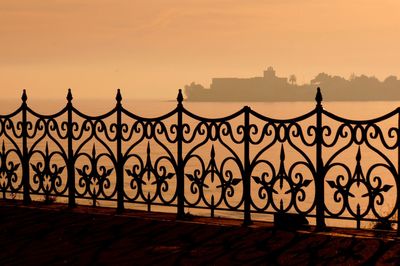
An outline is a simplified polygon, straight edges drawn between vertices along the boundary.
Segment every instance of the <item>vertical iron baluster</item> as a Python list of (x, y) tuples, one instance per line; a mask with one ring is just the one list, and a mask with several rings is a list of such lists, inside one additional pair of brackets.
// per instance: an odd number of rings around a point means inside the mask
[(122, 97), (119, 89), (118, 88), (116, 97), (117, 105), (116, 103), (117, 119), (116, 139), (117, 145), (117, 155), (116, 176), (117, 198), (117, 212), (122, 212), (124, 209), (124, 184), (123, 169), (124, 165), (122, 153), (122, 105), (121, 100), (122, 102)]
[(29, 179), (29, 158), (27, 141), (28, 135), (27, 129), (28, 125), (27, 120), (27, 96), (26, 91), (24, 88), (23, 93), (21, 98), (22, 100), (22, 126), (21, 130), (22, 140), (22, 167), (23, 171), (22, 175), (23, 189), (23, 202), (26, 206), (27, 205), (31, 203), (30, 193), (29, 195), (30, 188)]
[(243, 225), (251, 225), (251, 214), (250, 210), (251, 202), (251, 190), (250, 177), (251, 173), (250, 164), (250, 135), (250, 107), (246, 106), (244, 110), (244, 167), (243, 186), (244, 208), (244, 218)]
[(67, 133), (68, 159), (67, 163), (68, 179), (68, 205), (71, 209), (72, 208), (76, 206), (75, 197), (75, 174), (73, 144), (73, 128), (72, 113), (73, 109), (72, 102), (73, 98), (72, 94), (71, 89), (68, 90), (67, 99), (67, 114), (68, 118), (67, 127)]
[(316, 192), (315, 190), (316, 204), (316, 229), (320, 231), (325, 229), (325, 224), (324, 213), (325, 209), (324, 198), (324, 180), (325, 176), (323, 163), (322, 156), (322, 144), (323, 140), (322, 127), (322, 114), (323, 108), (321, 103), (323, 99), (320, 88), (318, 87), (315, 99), (317, 103), (316, 106), (316, 168), (315, 185)]
[(397, 178), (396, 186), (397, 190), (397, 235), (400, 236), (400, 107), (398, 107), (397, 110), (398, 119), (397, 132), (397, 151), (398, 155)]
[(184, 192), (184, 184), (183, 153), (182, 147), (183, 141), (183, 118), (182, 120), (183, 112), (183, 103), (182, 105), (183, 99), (182, 91), (180, 88), (177, 98), (177, 142), (177, 189), (177, 219), (183, 219), (185, 215), (184, 210), (184, 203), (185, 199)]
[(359, 229), (361, 228), (361, 215), (360, 206), (361, 205), (357, 204), (357, 208), (356, 219), (356, 228)]

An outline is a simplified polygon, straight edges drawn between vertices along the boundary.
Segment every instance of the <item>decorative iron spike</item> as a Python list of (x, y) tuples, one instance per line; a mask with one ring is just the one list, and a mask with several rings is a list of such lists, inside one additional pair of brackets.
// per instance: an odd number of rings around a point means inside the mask
[(49, 151), (48, 142), (46, 140), (45, 152), (47, 157), (49, 155)]
[(26, 102), (27, 100), (27, 96), (26, 89), (23, 89), (22, 97), (21, 98), (23, 102)]
[(284, 162), (285, 158), (285, 154), (283, 145), (283, 143), (281, 147), (280, 158), (280, 163), (279, 170), (277, 175), (279, 179), (280, 182), (279, 183), (281, 190), (283, 187), (283, 182), (285, 178), (287, 175), (285, 168)]
[(282, 143), (281, 147), (280, 156), (280, 160), (283, 161), (285, 160), (285, 156), (284, 147)]
[(116, 98), (115, 98), (117, 102), (121, 102), (122, 101), (122, 97), (119, 87), (117, 90)]
[(145, 169), (147, 173), (148, 181), (150, 181), (151, 175), (150, 177), (151, 173), (152, 165), (151, 158), (151, 154), (150, 141), (148, 141), (146, 151), (146, 158)]
[(358, 147), (357, 156), (356, 154), (356, 159), (357, 163), (354, 172), (353, 179), (356, 180), (357, 186), (359, 187), (361, 181), (366, 179), (365, 178), (362, 170), (361, 163), (361, 154), (360, 147)]
[(68, 89), (67, 97), (66, 98), (68, 102), (71, 102), (73, 100), (72, 91), (71, 93), (71, 88)]
[(177, 98), (178, 104), (182, 104), (183, 100), (182, 88), (181, 90), (180, 88), (178, 94)]
[(92, 153), (92, 157), (95, 158), (96, 156), (96, 152), (95, 143), (93, 144)]
[(147, 145), (147, 151), (146, 149), (147, 152), (148, 157), (149, 156), (151, 151), (150, 150), (150, 143), (149, 141)]
[(211, 159), (214, 159), (215, 157), (215, 149), (213, 144), (212, 146), (210, 155)]
[(359, 146), (358, 149), (356, 157), (357, 162), (360, 162), (361, 160), (361, 151)]
[(323, 99), (320, 87), (317, 87), (317, 91), (315, 99), (318, 105), (322, 105), (321, 104), (323, 100)]

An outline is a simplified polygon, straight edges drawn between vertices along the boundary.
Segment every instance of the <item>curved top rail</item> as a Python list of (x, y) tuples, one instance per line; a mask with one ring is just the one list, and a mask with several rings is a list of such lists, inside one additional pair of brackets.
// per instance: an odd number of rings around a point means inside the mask
[(41, 114), (35, 111), (28, 106), (27, 107), (27, 112), (36, 117), (42, 119), (53, 119), (58, 117), (66, 113), (68, 109), (68, 106), (66, 106), (59, 111), (53, 114)]
[(338, 122), (356, 124), (366, 124), (377, 123), (389, 118), (397, 114), (400, 114), (400, 107), (386, 114), (375, 118), (362, 120), (350, 119), (345, 118), (323, 109), (322, 106), (322, 93), (318, 87), (315, 101), (316, 99), (317, 104), (316, 108), (303, 115), (294, 118), (280, 119), (269, 117), (257, 112), (246, 106), (236, 112), (226, 116), (214, 118), (200, 116), (191, 112), (183, 106), (183, 100), (182, 91), (180, 90), (177, 98), (178, 104), (176, 108), (163, 115), (155, 117), (145, 117), (137, 115), (124, 108), (121, 104), (122, 98), (119, 89), (116, 97), (117, 105), (108, 112), (101, 115), (88, 115), (83, 113), (72, 105), (72, 94), (69, 88), (67, 98), (68, 102), (66, 106), (56, 113), (52, 114), (41, 114), (30, 108), (27, 104), (27, 97), (25, 89), (21, 97), (22, 101), (22, 105), (10, 114), (0, 115), (1, 120), (13, 117), (17, 115), (22, 111), (25, 110), (30, 114), (36, 117), (44, 119), (54, 119), (70, 111), (85, 119), (92, 120), (100, 120), (108, 117), (119, 111), (131, 118), (141, 121), (158, 121), (166, 119), (172, 116), (180, 111), (184, 114), (194, 119), (209, 122), (221, 122), (230, 120), (238, 117), (247, 111), (252, 115), (260, 120), (267, 121), (274, 123), (290, 123), (302, 121), (312, 116), (318, 112), (322, 112), (322, 114)]
[(182, 109), (183, 113), (188, 116), (194, 119), (203, 121), (208, 122), (221, 122), (231, 120), (243, 114), (246, 110), (247, 109), (249, 109), (250, 108), (246, 106), (234, 113), (225, 117), (213, 118), (208, 118), (197, 115), (191, 112), (184, 107)]
[(14, 111), (8, 114), (4, 115), (1, 115), (0, 113), (0, 119), (8, 119), (13, 117), (20, 113), (22, 111), (23, 105), (22, 105), (19, 107)]
[(316, 114), (316, 109), (314, 109), (305, 114), (294, 118), (284, 119), (276, 119), (265, 116), (257, 112), (250, 109), (250, 114), (261, 120), (267, 121), (275, 123), (287, 123), (298, 122), (306, 119)]
[(0, 115), (0, 118), (7, 119), (8, 117), (8, 119), (13, 117), (23, 110), (27, 105), (26, 106), (27, 97), (26, 90), (24, 89), (21, 97), (22, 103), (19, 108), (18, 108), (13, 112), (12, 112), (9, 114), (4, 115)]
[(106, 113), (101, 115), (93, 116), (87, 115), (79, 111), (79, 110), (72, 106), (72, 111), (77, 115), (87, 120), (99, 120), (107, 118), (114, 114), (117, 110), (117, 107), (114, 107), (113, 109)]
[(121, 107), (121, 109), (122, 113), (133, 119), (140, 121), (149, 121), (147, 122), (154, 121), (158, 121), (163, 120), (169, 118), (175, 114), (176, 112), (177, 114), (178, 109), (177, 107), (171, 111), (161, 116), (148, 118), (137, 115), (131, 112), (123, 107)]
[(393, 116), (400, 113), (400, 107), (399, 107), (394, 110), (388, 113), (376, 118), (371, 119), (361, 120), (349, 119), (341, 117), (330, 112), (326, 110), (323, 110), (322, 113), (323, 114), (332, 119), (339, 122), (353, 124), (372, 124), (377, 123), (392, 117)]

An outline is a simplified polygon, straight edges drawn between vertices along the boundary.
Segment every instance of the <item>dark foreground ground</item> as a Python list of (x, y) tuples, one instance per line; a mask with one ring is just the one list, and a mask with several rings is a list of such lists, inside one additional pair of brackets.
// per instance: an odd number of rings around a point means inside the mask
[(335, 230), (325, 233), (316, 233), (312, 230), (290, 231), (276, 230), (269, 224), (256, 224), (250, 227), (241, 227), (239, 221), (199, 219), (189, 222), (176, 222), (173, 215), (144, 213), (128, 211), (122, 215), (117, 215), (114, 210), (97, 208), (81, 207), (71, 210), (61, 205), (44, 206), (39, 204), (28, 207), (0, 201), (0, 265), (61, 265), (65, 264), (76, 265), (210, 265), (234, 265), (238, 264), (253, 265), (284, 265), (329, 264), (334, 265), (343, 264), (350, 265), (365, 264), (400, 265), (400, 241), (392, 234), (378, 234), (365, 231)]

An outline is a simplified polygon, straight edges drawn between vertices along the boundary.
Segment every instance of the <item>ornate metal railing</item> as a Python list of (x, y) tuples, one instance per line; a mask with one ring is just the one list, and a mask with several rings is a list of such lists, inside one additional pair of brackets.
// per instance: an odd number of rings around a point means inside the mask
[(176, 212), (179, 219), (184, 219), (188, 210), (197, 209), (209, 212), (212, 217), (217, 212), (233, 213), (237, 218), (242, 216), (245, 224), (250, 224), (253, 218), (262, 219), (262, 215), (293, 213), (306, 217), (321, 230), (325, 228), (325, 221), (348, 221), (360, 229), (363, 223), (397, 224), (397, 229), (400, 233), (399, 219), (400, 119), (400, 109), (375, 119), (362, 121), (344, 119), (323, 109), (321, 92), (318, 87), (315, 109), (295, 119), (275, 119), (264, 116), (246, 107), (229, 116), (215, 119), (201, 117), (187, 110), (183, 105), (183, 94), (179, 91), (176, 108), (163, 116), (152, 118), (140, 117), (126, 110), (121, 103), (122, 99), (119, 89), (116, 98), (116, 107), (107, 113), (99, 116), (89, 116), (73, 107), (71, 90), (67, 96), (68, 103), (60, 112), (50, 115), (38, 114), (28, 106), (25, 89), (22, 96), (22, 104), (14, 113), (0, 116), (0, 189), (4, 199), (20, 197), (26, 205), (33, 199), (50, 202), (64, 199), (72, 207), (87, 200), (93, 207), (104, 201), (116, 206), (119, 212), (128, 207), (143, 206), (149, 211), (154, 207)]

